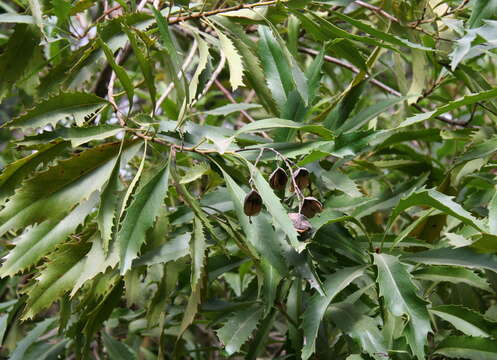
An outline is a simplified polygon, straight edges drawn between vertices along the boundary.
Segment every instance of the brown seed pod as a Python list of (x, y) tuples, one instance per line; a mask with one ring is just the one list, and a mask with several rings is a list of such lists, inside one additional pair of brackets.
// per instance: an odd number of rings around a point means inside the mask
[(277, 190), (284, 190), (286, 186), (288, 179), (288, 177), (285, 171), (280, 167), (279, 167), (275, 170), (274, 170), (269, 179), (269, 183), (272, 189)]
[(318, 213), (322, 212), (323, 208), (322, 204), (315, 198), (313, 197), (305, 197), (303, 203), (302, 208), (302, 212), (306, 217), (311, 218), (315, 216)]
[(244, 203), (244, 213), (248, 216), (256, 216), (261, 211), (262, 207), (262, 199), (258, 192), (255, 190), (250, 191), (245, 198)]
[(306, 188), (310, 185), (310, 174), (308, 170), (304, 168), (298, 168), (293, 174), (293, 176), (295, 183), (300, 190), (302, 190)]
[(310, 223), (304, 215), (299, 213), (290, 213), (288, 214), (292, 222), (294, 227), (299, 233), (303, 233), (307, 231), (311, 228), (311, 224)]

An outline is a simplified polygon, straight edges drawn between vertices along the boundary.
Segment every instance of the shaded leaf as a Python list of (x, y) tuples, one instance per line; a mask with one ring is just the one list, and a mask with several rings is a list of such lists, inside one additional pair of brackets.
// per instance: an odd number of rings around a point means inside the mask
[(385, 303), (390, 312), (394, 315), (399, 317), (404, 315), (408, 315), (408, 323), (405, 331), (408, 342), (415, 356), (419, 359), (424, 359), (425, 355), (424, 346), (427, 341), (427, 336), (431, 329), (429, 316), (425, 302), (418, 296), (417, 291), (405, 266), (401, 263), (397, 257), (385, 254), (374, 254), (374, 262), (378, 270), (378, 283), (380, 291), (380, 295), (385, 299)]

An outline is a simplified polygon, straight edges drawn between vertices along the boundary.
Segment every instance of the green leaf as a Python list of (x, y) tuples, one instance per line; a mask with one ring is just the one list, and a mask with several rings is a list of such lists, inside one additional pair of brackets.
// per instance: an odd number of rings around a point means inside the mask
[(279, 128), (288, 128), (299, 129), (300, 131), (314, 133), (323, 137), (328, 140), (333, 139), (334, 136), (332, 132), (320, 125), (311, 125), (298, 123), (290, 120), (281, 119), (277, 118), (273, 118), (269, 119), (265, 119), (256, 121), (245, 125), (235, 132), (232, 137), (236, 137), (241, 134), (251, 132), (260, 131)]
[(495, 191), (489, 203), (488, 208), (489, 213), (488, 218), (488, 222), (489, 232), (494, 235), (497, 235), (497, 191)]
[(389, 99), (377, 102), (373, 105), (367, 108), (362, 110), (352, 117), (348, 119), (338, 128), (337, 133), (348, 132), (353, 131), (358, 129), (368, 122), (387, 110), (394, 105), (395, 105), (406, 100), (406, 97), (396, 97), (398, 98)]
[(465, 224), (469, 225), (480, 231), (484, 231), (485, 226), (482, 222), (474, 217), (460, 205), (453, 200), (453, 197), (446, 195), (434, 189), (428, 189), (422, 188), (401, 199), (390, 215), (389, 225), (393, 224), (394, 220), (405, 210), (413, 206), (430, 206), (456, 218), (460, 220)]
[(461, 156), (456, 159), (456, 164), (459, 164), (476, 159), (481, 159), (486, 157), (492, 154), (496, 151), (497, 143), (497, 137), (493, 137), (483, 142), (471, 145)]
[(131, 268), (132, 260), (137, 257), (141, 246), (145, 241), (145, 236), (148, 229), (152, 226), (167, 193), (169, 178), (169, 161), (165, 166), (136, 193), (131, 203), (127, 209), (116, 240), (119, 245), (120, 251), (120, 270), (122, 275)]
[[(9, 92), (28, 70), (31, 58), (33, 57), (40, 41), (40, 35), (34, 26), (26, 24), (19, 24), (15, 26), (13, 34), (8, 39), (7, 44), (3, 46), (3, 51), (0, 57), (0, 101)], [(8, 16), (14, 16), (11, 14), (2, 14), (3, 17)], [(18, 17), (22, 15), (14, 15)]]
[(224, 344), (226, 352), (231, 355), (239, 351), (241, 346), (248, 340), (253, 332), (256, 328), (258, 323), (261, 318), (263, 313), (263, 309), (257, 305), (255, 305), (246, 309), (240, 310), (230, 315), (229, 319), (221, 328), (216, 331), (216, 333), (220, 341)]
[(170, 31), (168, 20), (154, 6), (150, 6), (156, 20), (160, 35), (161, 42), (167, 52), (166, 63), (167, 61), (166, 70), (170, 78), (174, 81), (176, 92), (177, 90), (180, 105), (185, 96), (185, 91), (187, 90), (186, 81), (183, 83), (177, 75), (183, 73), (178, 55), (178, 50), (177, 50)]
[(468, 269), (449, 266), (428, 266), (426, 267), (412, 272), (412, 276), (417, 279), (438, 282), (462, 283), (491, 292), (490, 286), (486, 280)]
[(0, 277), (11, 276), (34, 265), (43, 257), (74, 232), (79, 225), (84, 222), (87, 216), (92, 210), (99, 200), (96, 192), (88, 200), (80, 204), (70, 213), (66, 217), (50, 219), (34, 226), (27, 231), (20, 235), (16, 242), (15, 248), (8, 253), (4, 258), (4, 262), (0, 270)]
[(226, 105), (210, 110), (204, 112), (204, 114), (216, 116), (225, 116), (235, 112), (244, 111), (259, 108), (261, 108), (261, 105), (257, 104), (242, 103), (238, 103), (236, 104), (230, 104)]
[(265, 308), (264, 315), (267, 316), (270, 312), (274, 304), (277, 294), (278, 286), (282, 278), (280, 274), (275, 267), (270, 264), (267, 260), (263, 258), (261, 262), (261, 266), (263, 274), (263, 297), (265, 304)]
[(460, 98), (447, 103), (439, 107), (435, 110), (423, 113), (418, 114), (414, 116), (408, 118), (400, 124), (397, 128), (400, 128), (408, 126), (427, 120), (432, 119), (435, 117), (456, 109), (463, 106), (470, 105), (497, 97), (497, 88), (494, 89), (473, 94), (466, 95)]
[(243, 74), (244, 70), (242, 58), (241, 57), (230, 38), (216, 28), (215, 29), (217, 34), (219, 38), (220, 50), (222, 51), (228, 62), (230, 74), (230, 82), (233, 92), (240, 86), (244, 86), (243, 79)]
[(189, 85), (189, 104), (192, 104), (196, 97), (197, 91), (198, 89), (199, 79), (202, 73), (207, 67), (210, 58), (209, 49), (206, 42), (195, 33), (194, 34), (195, 38), (198, 44), (199, 52), (199, 58), (197, 67), (193, 75)]
[(9, 23), (17, 23), (30, 24), (34, 24), (34, 20), (32, 16), (30, 15), (23, 15), (12, 13), (4, 13), (0, 14), (0, 24)]
[(444, 339), (433, 353), (442, 355), (451, 358), (462, 358), (474, 360), (494, 360), (497, 356), (497, 343), (493, 340), (479, 337), (461, 336), (452, 336)]
[(199, 179), (210, 170), (210, 168), (208, 164), (204, 162), (201, 162), (190, 167), (182, 177), (180, 181), (181, 184), (187, 184)]
[(481, 337), (491, 337), (493, 333), (497, 330), (497, 322), (493, 322), (487, 319), (481, 314), (475, 311), (465, 307), (457, 305), (441, 305), (430, 308), (430, 312), (436, 315), (442, 319), (450, 323), (458, 330), (467, 335)]
[(405, 256), (404, 260), (420, 262), (424, 264), (457, 266), (480, 269), (486, 269), (497, 273), (497, 256), (493, 254), (479, 254), (468, 248), (461, 247), (463, 248), (444, 248), (429, 250)]
[(112, 244), (106, 255), (102, 246), (102, 240), (97, 236), (92, 237), (92, 244), (91, 248), (85, 257), (81, 259), (80, 264), (76, 265), (80, 268), (79, 274), (71, 290), (70, 296), (74, 296), (78, 290), (82, 287), (85, 282), (92, 279), (100, 273), (104, 273), (109, 267), (114, 268), (119, 261), (119, 252), (116, 243)]
[(65, 293), (71, 290), (79, 277), (84, 264), (80, 261), (89, 250), (89, 244), (76, 244), (70, 243), (62, 246), (48, 257), (48, 259), (34, 285), (28, 291), (28, 299), (26, 305), (26, 310), (22, 318), (25, 320), (31, 318), (42, 310), (48, 308), (52, 303), (60, 298)]
[(472, 7), (471, 11), (471, 15), (469, 19), (467, 24), (469, 28), (475, 28), (481, 25), (485, 19), (493, 18), (497, 13), (497, 0), (475, 0)]
[(270, 28), (266, 26), (259, 26), (258, 29), (260, 37), (259, 44), (259, 53), (263, 64), (268, 86), (274, 99), (280, 108), (283, 109), (289, 94), (294, 88), (294, 83), (292, 77), (291, 65), (288, 62), (283, 51), (276, 40)]
[(184, 313), (178, 334), (178, 340), (186, 330), (193, 322), (197, 313), (199, 305), (201, 301), (201, 292), (202, 282), (198, 282), (196, 286), (192, 291), (188, 300)]
[(349, 196), (355, 198), (363, 196), (363, 195), (359, 190), (355, 182), (345, 174), (335, 169), (330, 169), (330, 170), (321, 174), (321, 177), (324, 183), (331, 189), (337, 189), (343, 192)]
[(350, 336), (359, 343), (364, 352), (366, 352), (376, 359), (380, 360), (385, 359), (385, 354), (388, 354), (388, 350), (384, 336), (378, 327), (378, 322), (373, 318), (360, 313), (356, 308), (354, 304), (342, 303), (331, 305), (328, 310), (334, 323), (345, 333)]
[(203, 229), (201, 221), (197, 218), (195, 218), (194, 223), (194, 230), (192, 240), (191, 248), (192, 268), (191, 283), (192, 291), (194, 291), (198, 282), (200, 281), (204, 264), (204, 258), (207, 247), (206, 240)]
[(86, 120), (90, 118), (107, 103), (107, 101), (95, 95), (87, 93), (61, 93), (39, 103), (35, 107), (24, 114), (1, 126), (7, 126), (14, 128), (26, 129), (43, 127), (47, 125), (55, 126), (58, 122), (63, 120), (70, 121), (74, 121), (78, 126), (82, 126)]
[(128, 98), (129, 104), (129, 109), (130, 111), (133, 104), (134, 88), (132, 83), (126, 71), (123, 67), (116, 63), (114, 56), (111, 50), (106, 43), (99, 38), (98, 43), (102, 49), (111, 67), (115, 73), (125, 91)]
[(408, 343), (416, 357), (421, 360), (425, 358), (424, 346), (427, 342), (427, 336), (431, 329), (429, 316), (425, 302), (418, 296), (416, 287), (413, 283), (405, 265), (401, 263), (397, 257), (385, 254), (374, 254), (374, 263), (377, 267), (378, 275), (377, 281), (379, 286), (380, 294), (385, 300), (385, 305), (393, 315), (400, 317), (404, 315), (408, 315), (408, 322), (405, 331)]
[(30, 331), (26, 335), (22, 340), (18, 342), (16, 347), (12, 354), (10, 355), (9, 359), (14, 360), (24, 360), (26, 353), (33, 344), (44, 334), (48, 331), (55, 322), (56, 318), (48, 318), (36, 324), (36, 326)]
[(130, 347), (123, 342), (117, 340), (110, 336), (104, 331), (101, 332), (104, 346), (108, 353), (110, 360), (131, 360), (138, 359), (136, 355), (130, 348)]
[(386, 33), (374, 27), (369, 26), (364, 21), (357, 20), (342, 13), (337, 11), (332, 14), (342, 20), (343, 20), (356, 27), (362, 31), (371, 35), (377, 38), (398, 46), (428, 51), (437, 51), (435, 49), (418, 44), (412, 42), (406, 39)]
[(144, 77), (144, 80), (149, 92), (153, 107), (155, 110), (156, 96), (156, 91), (153, 70), (151, 64), (147, 59), (140, 47), (137, 37), (131, 28), (127, 26), (123, 26), (123, 30), (128, 37), (133, 52), (136, 56), (137, 61)]
[(104, 252), (108, 251), (110, 241), (112, 237), (112, 229), (114, 226), (116, 216), (119, 197), (117, 195), (117, 191), (119, 190), (120, 182), (119, 175), (121, 164), (121, 154), (117, 158), (112, 171), (106, 184), (102, 192), (100, 204), (97, 216), (97, 223), (101, 235)]
[(365, 266), (360, 266), (358, 267), (350, 267), (339, 270), (332, 274), (327, 276), (323, 286), (326, 295), (314, 294), (308, 304), (307, 308), (304, 313), (302, 326), (304, 334), (304, 346), (302, 349), (302, 359), (306, 360), (315, 352), (316, 340), (320, 324), (323, 317), (329, 305), (335, 296), (349, 285), (353, 281), (365, 273)]
[[(111, 143), (95, 147), (80, 153), (73, 155), (70, 159), (61, 161), (57, 165), (25, 182), (22, 188), (15, 193), (0, 212), (0, 235), (7, 231), (22, 228), (35, 222), (40, 223), (47, 219), (55, 219), (66, 213), (81, 201), (88, 199), (91, 194), (102, 188), (110, 175), (119, 149), (119, 144)], [(126, 152), (132, 152), (134, 147), (129, 144), (125, 147)]]
[(72, 147), (77, 147), (91, 141), (102, 140), (112, 136), (114, 136), (123, 131), (123, 128), (119, 126), (109, 125), (103, 125), (86, 127), (82, 127), (60, 128), (53, 131), (46, 131), (38, 135), (26, 137), (17, 143), (28, 146), (42, 144), (59, 139), (70, 141)]
[(9, 164), (5, 167), (0, 175), (0, 202), (2, 202), (8, 197), (14, 193), (15, 188), (19, 186), (26, 177), (35, 170), (37, 169), (40, 164), (47, 164), (66, 149), (67, 145), (66, 143), (57, 143), (53, 144), (48, 144), (43, 146), (33, 153), (23, 158)]
[(158, 248), (151, 250), (143, 255), (137, 259), (133, 261), (133, 267), (137, 266), (146, 265), (151, 265), (163, 263), (167, 263), (171, 261), (174, 261), (189, 254), (189, 243), (191, 235), (190, 233), (184, 233), (186, 234), (179, 235), (170, 240)]

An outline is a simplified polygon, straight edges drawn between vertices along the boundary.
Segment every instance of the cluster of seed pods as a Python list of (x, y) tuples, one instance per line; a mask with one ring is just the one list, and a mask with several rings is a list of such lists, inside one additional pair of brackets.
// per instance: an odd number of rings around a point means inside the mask
[[(300, 167), (292, 173), (292, 179), (290, 188), (291, 192), (297, 192), (299, 201), (299, 211), (290, 213), (289, 216), (292, 221), (295, 228), (299, 233), (303, 233), (310, 229), (311, 225), (307, 219), (313, 217), (323, 210), (322, 204), (314, 197), (310, 196), (304, 197), (302, 194), (305, 189), (309, 187), (311, 183), (310, 174), (306, 168)], [(254, 188), (245, 196), (244, 207), (244, 213), (250, 217), (258, 215), (262, 209), (263, 202), (260, 194)], [(269, 183), (272, 189), (279, 192), (285, 190), (289, 179), (286, 171), (279, 166), (269, 177)]]

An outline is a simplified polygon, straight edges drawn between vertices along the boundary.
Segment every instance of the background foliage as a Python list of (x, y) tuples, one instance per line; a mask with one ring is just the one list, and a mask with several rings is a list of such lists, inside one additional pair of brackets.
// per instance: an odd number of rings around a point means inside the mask
[[(497, 3), (492, 0), (453, 1), (435, 0), (330, 1), (276, 0), (252, 3), (226, 0), (178, 1), (17, 0), (0, 2), (0, 120), (1, 124), (0, 227), (2, 262), (0, 269), (0, 356), (12, 359), (168, 359), (275, 358), (284, 359), (497, 359), (497, 200), (495, 170), (497, 103), (495, 52), (497, 41)], [(273, 191), (268, 180), (278, 166), (290, 177), (300, 166), (309, 170), (311, 186), (295, 192), (295, 178), (284, 189)], [(261, 196), (262, 212), (250, 218), (244, 214), (245, 196), (253, 189)], [(324, 211), (296, 224), (296, 213), (304, 211), (311, 217), (302, 197), (315, 197)]]

